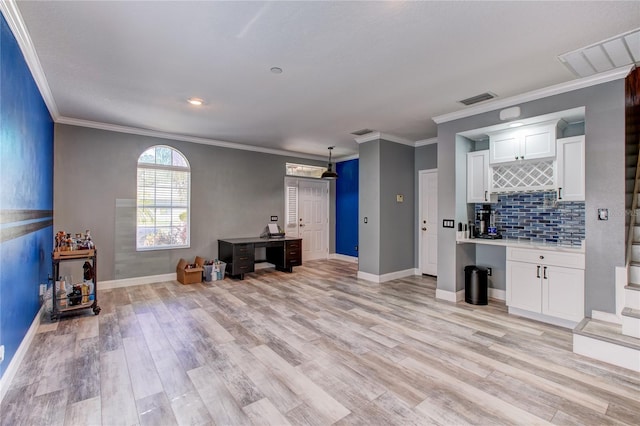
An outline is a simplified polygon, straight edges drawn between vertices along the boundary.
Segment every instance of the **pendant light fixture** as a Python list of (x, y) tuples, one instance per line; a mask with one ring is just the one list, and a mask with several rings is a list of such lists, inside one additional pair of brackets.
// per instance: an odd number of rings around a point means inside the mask
[(329, 158), (328, 167), (327, 171), (323, 172), (321, 178), (324, 179), (334, 180), (338, 178), (338, 174), (333, 171), (332, 168), (332, 161), (331, 163), (332, 157), (332, 151), (334, 147), (333, 146), (329, 147), (328, 146), (329, 152)]

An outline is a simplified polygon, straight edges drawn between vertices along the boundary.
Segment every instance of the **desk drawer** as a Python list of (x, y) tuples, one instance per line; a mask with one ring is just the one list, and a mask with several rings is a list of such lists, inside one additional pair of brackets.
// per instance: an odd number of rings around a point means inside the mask
[(287, 251), (295, 249), (300, 250), (301, 250), (301, 240), (296, 240), (294, 241), (287, 241), (285, 247), (285, 248)]
[(253, 244), (234, 244), (233, 247), (233, 254), (234, 258), (250, 256), (251, 259), (253, 260), (255, 253), (255, 248)]

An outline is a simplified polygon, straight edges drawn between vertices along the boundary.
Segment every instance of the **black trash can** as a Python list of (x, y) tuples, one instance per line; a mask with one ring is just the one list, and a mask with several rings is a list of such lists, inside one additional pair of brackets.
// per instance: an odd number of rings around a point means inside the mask
[(479, 305), (488, 305), (488, 278), (487, 269), (473, 265), (465, 266), (465, 302), (470, 304)]

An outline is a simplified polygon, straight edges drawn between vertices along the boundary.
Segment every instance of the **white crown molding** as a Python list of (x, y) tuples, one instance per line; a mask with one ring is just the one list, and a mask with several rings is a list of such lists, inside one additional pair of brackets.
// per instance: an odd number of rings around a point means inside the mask
[(432, 144), (437, 144), (438, 141), (437, 138), (430, 138), (428, 139), (420, 140), (416, 142), (415, 142), (414, 146), (417, 147), (424, 146)]
[(399, 137), (392, 135), (384, 133), (378, 132), (373, 132), (354, 139), (359, 144), (375, 140), (381, 139), (392, 142), (407, 145), (414, 147), (415, 146), (415, 142)]
[(322, 156), (286, 151), (236, 143), (205, 138), (196, 137), (138, 128), (85, 120), (64, 117), (60, 117), (56, 123), (97, 129), (137, 135), (202, 144), (226, 148), (250, 151), (290, 157), (301, 158), (324, 161), (326, 158)]
[(568, 92), (593, 86), (623, 78), (627, 76), (633, 67), (633, 65), (620, 67), (610, 71), (597, 74), (587, 77), (566, 82), (514, 96), (489, 102), (458, 111), (437, 116), (432, 118), (436, 124), (440, 124), (455, 120), (520, 104)]
[(13, 0), (0, 0), (0, 10), (5, 18), (17, 42), (44, 101), (54, 121), (58, 119), (60, 115), (42, 67), (26, 26), (15, 1)]
[(333, 158), (336, 163), (343, 162), (355, 159), (359, 159), (359, 154), (352, 154), (354, 155), (345, 156), (337, 158)]

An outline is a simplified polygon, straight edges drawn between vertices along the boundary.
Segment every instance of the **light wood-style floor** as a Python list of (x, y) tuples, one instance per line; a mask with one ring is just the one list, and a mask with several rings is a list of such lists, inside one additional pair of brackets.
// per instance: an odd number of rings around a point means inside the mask
[(487, 307), (436, 301), (434, 278), (414, 277), (378, 284), (357, 280), (355, 265), (339, 261), (313, 261), (288, 274), (266, 269), (250, 275), (243, 281), (231, 280), (184, 286), (174, 281), (99, 292), (100, 316), (90, 312), (53, 323), (43, 323), (0, 408), (2, 425), (185, 425), (198, 424), (347, 425), (576, 424), (583, 425), (638, 424), (640, 419), (640, 374), (576, 355), (571, 352), (572, 331), (508, 315), (503, 303), (492, 302)]

